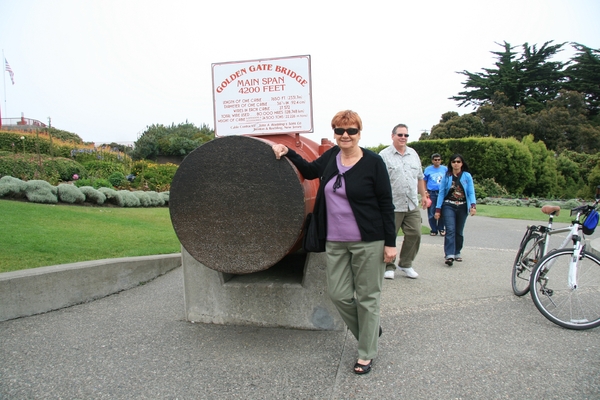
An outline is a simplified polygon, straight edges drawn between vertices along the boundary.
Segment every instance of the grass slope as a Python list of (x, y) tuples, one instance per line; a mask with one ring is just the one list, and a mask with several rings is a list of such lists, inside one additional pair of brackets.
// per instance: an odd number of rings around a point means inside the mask
[(0, 272), (99, 259), (175, 253), (181, 250), (170, 220), (168, 208), (134, 208), (86, 207), (63, 205), (48, 205), (6, 200), (0, 200), (1, 227), (0, 232)]

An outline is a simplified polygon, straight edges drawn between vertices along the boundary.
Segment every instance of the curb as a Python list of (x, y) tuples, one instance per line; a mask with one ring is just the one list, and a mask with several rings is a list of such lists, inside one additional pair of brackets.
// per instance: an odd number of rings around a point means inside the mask
[(181, 252), (175, 254), (108, 259), (90, 261), (36, 268), (24, 270), (0, 273), (0, 321), (8, 320), (42, 313), (94, 300), (140, 285), (181, 266)]
[(588, 248), (590, 252), (599, 257), (600, 257), (600, 238), (596, 238), (596, 239), (590, 241), (586, 240), (587, 243), (585, 243), (590, 245), (586, 247)]

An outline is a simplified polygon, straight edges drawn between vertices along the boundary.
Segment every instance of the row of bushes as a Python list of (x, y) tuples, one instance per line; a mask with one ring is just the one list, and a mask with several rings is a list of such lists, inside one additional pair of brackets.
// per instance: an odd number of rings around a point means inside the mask
[(80, 180), (75, 183), (79, 186), (91, 186), (95, 188), (104, 187), (128, 190), (133, 189), (153, 190), (161, 192), (170, 190), (170, 185), (177, 168), (176, 164), (158, 164), (144, 160), (127, 163), (95, 158), (87, 154), (77, 154), (77, 160), (66, 158), (53, 157), (43, 154), (20, 154), (12, 152), (0, 151), (0, 176), (6, 175), (25, 180), (45, 180), (53, 185), (74, 180), (74, 176)]
[(35, 180), (25, 181), (9, 176), (3, 176), (0, 180), (0, 198), (15, 199), (25, 199), (36, 203), (55, 204), (60, 203), (75, 204), (112, 205), (122, 207), (159, 207), (168, 205), (169, 199), (169, 192), (142, 191), (116, 190), (104, 187), (97, 189), (90, 186), (78, 187), (74, 185), (65, 183), (54, 186), (43, 180)]
[(46, 154), (57, 157), (69, 157), (72, 151), (75, 147), (93, 149), (94, 146), (90, 144), (75, 143), (65, 142), (59, 139), (52, 137), (46, 133), (42, 132), (30, 132), (8, 131), (2, 131), (0, 135), (0, 150), (19, 153), (31, 153)]
[(545, 205), (556, 205), (561, 207), (561, 209), (572, 209), (581, 206), (581, 200), (573, 199), (562, 201), (557, 201), (555, 200), (551, 201), (535, 198), (508, 198), (490, 197), (478, 198), (477, 203), (479, 204), (505, 206), (530, 207), (540, 208)]
[(547, 149), (543, 142), (535, 142), (530, 134), (519, 141), (513, 138), (508, 139), (475, 137), (459, 139), (423, 140), (409, 143), (420, 155), (423, 165), (429, 165), (431, 154), (438, 153), (447, 161), (452, 154), (460, 153), (465, 159), (476, 182), (492, 179), (509, 193), (516, 196), (555, 198), (581, 198), (590, 199), (594, 197), (596, 186), (600, 185), (600, 153), (587, 154), (564, 151), (559, 154)]

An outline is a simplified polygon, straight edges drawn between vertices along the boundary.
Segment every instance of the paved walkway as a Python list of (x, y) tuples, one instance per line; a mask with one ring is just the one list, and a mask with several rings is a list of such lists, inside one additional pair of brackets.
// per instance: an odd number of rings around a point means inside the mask
[(600, 399), (600, 329), (574, 331), (561, 328), (546, 320), (536, 309), (529, 296), (517, 297), (512, 294), (510, 276), (512, 262), (527, 222), (493, 219), (476, 216), (467, 220), (464, 261), (449, 268), (443, 264), (442, 237), (425, 236), (415, 266), (420, 276), (415, 281), (396, 274), (396, 280), (384, 282), (380, 352), (370, 375), (358, 376), (352, 372), (357, 343), (350, 333), (194, 324), (183, 319), (182, 272), (179, 268), (145, 285), (88, 303), (40, 315), (0, 323), (0, 399), (48, 398), (79, 399), (370, 399), (517, 399)]

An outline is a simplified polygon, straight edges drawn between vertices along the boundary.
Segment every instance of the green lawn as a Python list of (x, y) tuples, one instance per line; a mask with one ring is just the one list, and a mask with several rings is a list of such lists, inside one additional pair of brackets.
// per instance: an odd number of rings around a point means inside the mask
[[(481, 216), (501, 218), (505, 218), (527, 220), (548, 222), (548, 217), (546, 214), (542, 213), (541, 208), (528, 207), (506, 206), (477, 205), (477, 215)], [(562, 209), (559, 216), (554, 218), (555, 222), (569, 223), (571, 221), (570, 210), (566, 209)]]
[(0, 232), (0, 272), (99, 259), (175, 253), (180, 251), (180, 246), (171, 223), (168, 208), (136, 208), (90, 207), (63, 205), (49, 205), (7, 200), (0, 200), (1, 227)]
[[(89, 207), (65, 205), (49, 205), (7, 200), (0, 200), (0, 272), (100, 259), (175, 253), (180, 251), (180, 245), (171, 223), (168, 208), (139, 208)], [(547, 217), (538, 208), (478, 205), (477, 214), (481, 216), (546, 221)], [(568, 209), (562, 211), (556, 222), (570, 222)], [(429, 234), (428, 222), (423, 220), (422, 234)]]

